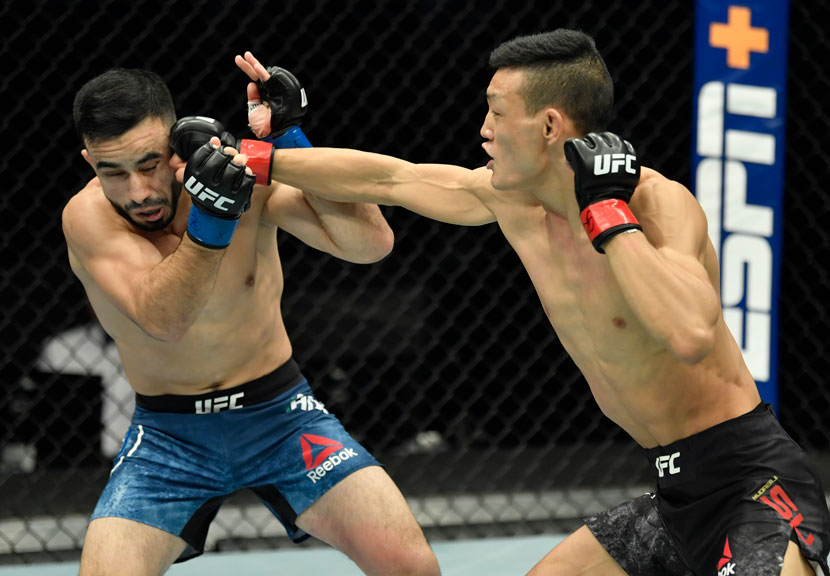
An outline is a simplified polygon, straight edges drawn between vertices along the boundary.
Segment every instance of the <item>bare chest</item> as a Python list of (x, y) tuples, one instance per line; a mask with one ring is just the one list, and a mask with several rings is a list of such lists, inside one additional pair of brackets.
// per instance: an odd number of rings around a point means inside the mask
[(597, 253), (581, 230), (574, 231), (565, 219), (548, 214), (529, 222), (530, 226), (520, 229), (503, 228), (504, 233), (525, 266), (551, 324), (565, 347), (584, 372), (593, 363), (626, 361), (632, 352), (642, 348), (646, 335), (627, 304), (605, 256)]

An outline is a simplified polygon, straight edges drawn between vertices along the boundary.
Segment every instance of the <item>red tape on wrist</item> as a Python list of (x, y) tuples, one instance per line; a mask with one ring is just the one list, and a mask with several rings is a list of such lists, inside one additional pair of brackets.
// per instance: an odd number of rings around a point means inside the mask
[(256, 184), (262, 184), (266, 185), (270, 184), (273, 148), (271, 144), (267, 142), (247, 139), (242, 139), (239, 145), (239, 152), (248, 156), (247, 166), (250, 167), (256, 178)]
[(628, 224), (639, 224), (625, 201), (618, 199), (608, 199), (590, 205), (583, 210), (581, 214), (581, 220), (584, 228), (592, 243), (596, 237), (604, 231), (619, 225)]

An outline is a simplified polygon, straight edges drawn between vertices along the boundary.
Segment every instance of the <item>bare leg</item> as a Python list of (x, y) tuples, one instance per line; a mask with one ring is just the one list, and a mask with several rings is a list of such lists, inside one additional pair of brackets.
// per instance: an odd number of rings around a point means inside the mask
[(815, 576), (815, 572), (806, 559), (801, 553), (798, 545), (790, 541), (786, 552), (781, 572), (781, 576)]
[(440, 573), (437, 560), (415, 518), (397, 487), (383, 469), (377, 466), (370, 466), (353, 473), (332, 488), (297, 518), (297, 525), (303, 530), (338, 549), (350, 557), (366, 574), (391, 576), (396, 575), (436, 575)]
[(93, 519), (87, 530), (82, 554), (80, 576), (91, 576), (115, 575), (122, 576), (157, 576), (163, 574), (178, 557), (187, 545), (181, 538), (153, 527), (130, 520), (113, 517)]
[(582, 526), (542, 558), (532, 569), (527, 576), (626, 576), (626, 573), (608, 553), (586, 526)]

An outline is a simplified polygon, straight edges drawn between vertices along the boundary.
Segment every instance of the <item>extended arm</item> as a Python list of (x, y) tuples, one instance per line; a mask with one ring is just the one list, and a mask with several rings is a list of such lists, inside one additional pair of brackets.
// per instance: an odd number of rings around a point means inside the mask
[(485, 169), (469, 170), (458, 166), (435, 164), (414, 164), (393, 157), (348, 149), (317, 148), (276, 150), (272, 179), (303, 189), (313, 195), (337, 202), (362, 202), (403, 207), (432, 219), (459, 225), (480, 225), (493, 222), (497, 219), (480, 198), (481, 193), (489, 188), (490, 173)]
[[(489, 189), (490, 173), (484, 169), (472, 171), (455, 166), (428, 164), (413, 164), (391, 157), (352, 150), (334, 149), (296, 149), (299, 145), (275, 145), (271, 175), (273, 180), (304, 190), (312, 204), (322, 198), (336, 202), (352, 202), (402, 206), (418, 213), (440, 221), (466, 225), (478, 225), (495, 221), (495, 217), (482, 201), (479, 194)], [(284, 132), (285, 126), (298, 125), (306, 110), (307, 98), (298, 81), (289, 71), (276, 67), (265, 68), (249, 51), (243, 56), (235, 56), (235, 63), (251, 80), (247, 88), (249, 107), (249, 123), (254, 133), (261, 137)]]

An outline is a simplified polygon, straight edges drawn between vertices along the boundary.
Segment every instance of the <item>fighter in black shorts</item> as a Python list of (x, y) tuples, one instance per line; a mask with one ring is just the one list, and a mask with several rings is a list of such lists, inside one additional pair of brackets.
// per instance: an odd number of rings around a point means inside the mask
[(778, 576), (789, 542), (796, 544), (818, 575), (829, 576), (830, 520), (821, 483), (801, 449), (780, 426), (769, 405), (760, 404), (749, 413), (668, 445), (646, 451), (659, 488), (654, 495), (647, 494), (586, 520), (587, 527), (620, 566), (631, 576), (694, 575), (726, 576), (731, 575)]
[[(633, 146), (605, 130), (613, 109), (614, 83), (592, 39), (579, 31), (561, 30), (513, 39), (494, 49), (489, 62), (496, 69), (486, 93), (489, 109), (481, 129), (484, 150), (492, 159), (476, 171), (452, 165), (416, 164), (382, 155), (335, 149), (276, 150), (273, 179), (313, 191), (333, 201), (353, 201), (402, 206), (436, 220), (463, 225), (496, 223), (522, 260), (556, 334), (585, 377), (600, 408), (648, 452), (660, 486), (656, 498), (644, 497), (593, 519), (562, 542), (533, 568), (533, 576), (683, 574), (714, 575), (827, 574), (828, 514), (821, 487), (801, 452), (762, 406), (755, 382), (721, 312), (719, 266), (703, 209), (686, 187), (640, 165)], [(249, 52), (236, 63), (253, 81), (264, 81), (266, 71)]]

